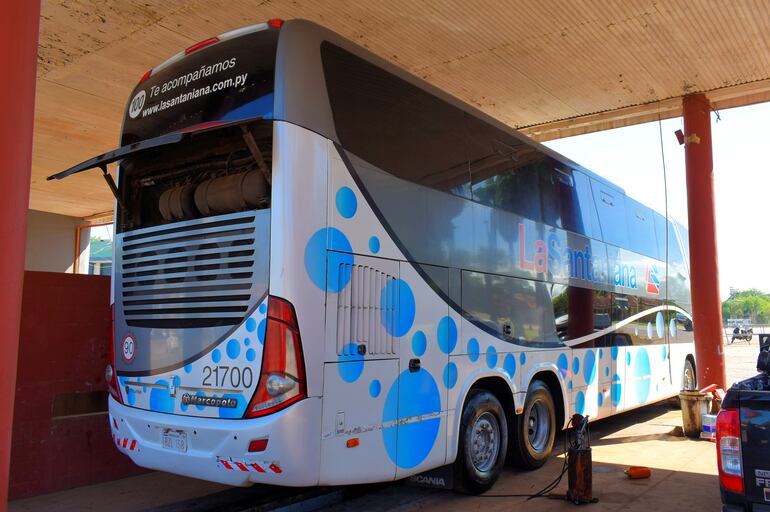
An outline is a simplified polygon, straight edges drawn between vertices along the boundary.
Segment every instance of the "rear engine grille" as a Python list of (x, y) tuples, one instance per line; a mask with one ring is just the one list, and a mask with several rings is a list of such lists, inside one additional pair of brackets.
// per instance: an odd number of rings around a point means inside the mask
[(358, 345), (363, 344), (367, 347), (367, 353), (371, 355), (395, 353), (393, 336), (387, 332), (383, 325), (383, 319), (388, 318), (394, 319), (396, 314), (395, 306), (397, 301), (392, 298), (386, 298), (385, 304), (382, 303), (382, 292), (390, 281), (394, 282), (395, 278), (371, 267), (347, 264), (341, 264), (338, 275), (342, 286), (349, 275), (349, 283), (339, 292), (337, 310), (337, 355), (355, 355), (352, 344)]
[(208, 327), (238, 324), (244, 320), (253, 299), (255, 256), (259, 250), (267, 251), (267, 247), (257, 247), (255, 212), (242, 212), (134, 231), (124, 235), (117, 257), (116, 276), (116, 294), (122, 302), (122, 312), (128, 326), (167, 328)]

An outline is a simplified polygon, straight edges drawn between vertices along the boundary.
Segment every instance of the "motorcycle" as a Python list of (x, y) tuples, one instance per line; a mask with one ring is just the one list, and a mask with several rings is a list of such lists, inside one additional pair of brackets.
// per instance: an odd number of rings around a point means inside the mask
[(730, 343), (732, 343), (736, 340), (750, 342), (753, 335), (753, 329), (750, 327), (747, 328), (742, 326), (736, 326), (733, 331), (732, 337)]

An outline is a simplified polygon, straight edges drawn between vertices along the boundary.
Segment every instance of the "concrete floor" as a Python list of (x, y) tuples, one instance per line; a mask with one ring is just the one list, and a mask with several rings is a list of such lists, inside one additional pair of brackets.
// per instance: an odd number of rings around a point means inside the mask
[[(681, 426), (681, 413), (667, 404), (657, 404), (591, 423), (594, 495), (600, 501), (590, 506), (591, 510), (677, 512), (683, 508), (704, 511), (720, 511), (715, 445), (707, 441), (691, 440), (671, 434), (675, 427)], [(172, 504), (199, 498), (196, 510), (217, 510), (211, 505), (220, 494), (225, 500), (242, 490), (229, 490), (226, 486), (160, 473), (151, 474), (10, 502), (10, 512), (42, 512), (64, 510), (101, 510), (108, 508), (113, 512), (131, 512), (145, 510), (182, 510), (191, 506)], [(443, 512), (473, 510), (507, 510), (513, 506), (527, 511), (572, 509), (573, 505), (551, 499), (526, 500), (522, 498), (492, 496), (508, 494), (532, 494), (557, 477), (564, 463), (561, 453), (537, 472), (520, 472), (508, 467), (493, 489), (483, 497), (462, 496), (451, 492), (413, 487), (400, 483), (355, 488), (359, 497), (328, 508), (333, 511), (352, 511), (367, 510), (389, 512), (419, 510), (439, 510)], [(754, 375), (758, 348), (756, 336), (751, 343), (736, 343), (725, 347), (729, 383)], [(622, 473), (629, 465), (643, 465), (652, 468), (652, 477), (647, 480), (630, 480)], [(566, 490), (566, 478), (553, 492), (563, 494)], [(238, 494), (238, 503), (248, 502), (248, 495)], [(233, 508), (231, 503), (227, 510), (245, 510), (241, 506)], [(264, 493), (248, 491), (259, 497)], [(202, 505), (206, 500), (210, 507)]]

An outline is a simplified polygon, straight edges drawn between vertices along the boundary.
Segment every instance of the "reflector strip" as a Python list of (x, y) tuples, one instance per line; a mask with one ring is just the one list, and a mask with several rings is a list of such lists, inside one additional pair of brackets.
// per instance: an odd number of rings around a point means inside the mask
[(138, 451), (138, 443), (136, 439), (132, 439), (127, 437), (123, 437), (117, 436), (113, 433), (113, 440), (118, 448), (124, 449), (128, 451)]
[(246, 462), (231, 460), (233, 459), (227, 460), (217, 457), (217, 465), (221, 468), (228, 470), (247, 472), (266, 473), (271, 472), (277, 474), (281, 474), (283, 471), (277, 462), (258, 461), (254, 462)]

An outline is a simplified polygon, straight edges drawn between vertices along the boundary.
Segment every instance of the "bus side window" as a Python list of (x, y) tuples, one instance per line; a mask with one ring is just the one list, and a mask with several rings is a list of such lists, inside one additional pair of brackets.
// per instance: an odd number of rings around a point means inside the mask
[(624, 195), (620, 192), (592, 179), (591, 181), (594, 200), (599, 218), (601, 227), (603, 241), (618, 247), (628, 248), (628, 239), (624, 199)]
[(541, 221), (541, 211), (538, 173), (539, 167), (547, 161), (546, 157), (527, 144), (466, 114), (466, 130), (470, 164), (472, 195), (473, 200), (491, 207), (504, 209), (536, 221)]
[(582, 206), (579, 201), (572, 170), (564, 167), (555, 162), (551, 161), (549, 166), (542, 167), (540, 177), (540, 187), (542, 200), (544, 221), (552, 226), (568, 230), (583, 235), (587, 234), (580, 211)]
[(657, 212), (653, 212), (654, 227), (655, 231), (657, 250), (658, 255), (657, 259), (664, 262), (666, 261), (666, 226), (667, 226), (665, 218)]
[(470, 199), (470, 180), (463, 128), (464, 111), (392, 74), (328, 42), (321, 44), (321, 52), (328, 94), (333, 114), (335, 129), (343, 147), (360, 158), (386, 172), (405, 180)]
[(625, 204), (626, 220), (628, 229), (629, 247), (633, 252), (656, 258), (658, 253), (653, 220), (651, 209), (630, 198), (625, 197)]

